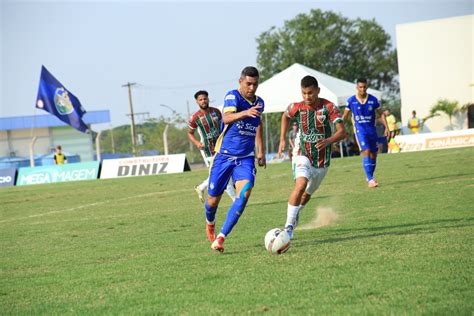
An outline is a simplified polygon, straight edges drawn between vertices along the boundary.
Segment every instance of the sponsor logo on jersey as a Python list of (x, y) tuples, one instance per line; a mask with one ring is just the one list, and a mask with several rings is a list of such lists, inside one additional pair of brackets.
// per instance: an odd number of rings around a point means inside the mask
[(325, 136), (324, 134), (320, 134), (315, 132), (311, 132), (310, 134), (306, 134), (302, 133), (301, 136), (301, 138), (303, 142), (312, 143), (316, 143), (321, 140), (325, 138)]

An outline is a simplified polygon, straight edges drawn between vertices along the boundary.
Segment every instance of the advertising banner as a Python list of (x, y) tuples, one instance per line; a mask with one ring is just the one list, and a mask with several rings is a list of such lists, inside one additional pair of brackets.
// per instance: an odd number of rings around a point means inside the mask
[(180, 173), (190, 170), (185, 154), (174, 154), (176, 155), (137, 157), (119, 159), (113, 159), (103, 160), (102, 163), (100, 178), (102, 179), (126, 177), (140, 176), (144, 176), (162, 174)]
[(0, 169), (0, 187), (13, 186), (15, 183), (16, 172), (16, 168), (9, 168), (7, 169)]
[(45, 166), (21, 168), (19, 170), (16, 185), (28, 185), (50, 183), (97, 179), (100, 163), (95, 161), (93, 162), (75, 163), (60, 165)]
[(465, 130), (443, 132), (429, 133), (396, 136), (395, 141), (399, 146), (401, 151), (405, 152), (423, 150), (441, 149), (448, 148), (465, 147), (474, 146), (474, 129), (467, 129)]

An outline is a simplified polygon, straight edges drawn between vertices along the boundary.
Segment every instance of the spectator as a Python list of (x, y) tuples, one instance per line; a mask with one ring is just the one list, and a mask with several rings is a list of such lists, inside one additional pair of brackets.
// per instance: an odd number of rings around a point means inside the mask
[(293, 152), (295, 148), (296, 140), (298, 132), (298, 124), (295, 120), (292, 125), (292, 130), (290, 130), (288, 137), (289, 142), (289, 146), (288, 153), (290, 161), (292, 160)]
[(67, 157), (62, 153), (62, 149), (61, 145), (57, 145), (56, 147), (56, 151), (54, 156), (54, 160), (56, 165), (61, 165), (67, 163)]
[(419, 133), (421, 126), (421, 120), (416, 116), (416, 112), (414, 109), (412, 112), (412, 117), (408, 120), (408, 124), (407, 125), (410, 130), (413, 134), (415, 134)]
[(384, 112), (389, 131), (388, 142), (389, 144), (390, 142), (390, 140), (395, 137), (396, 130), (397, 128), (396, 126), (397, 122), (395, 116), (391, 113), (389, 109), (386, 109), (385, 112)]
[(376, 125), (377, 139), (378, 153), (387, 153), (388, 147), (388, 143), (384, 133), (385, 131), (385, 127), (382, 122), (380, 117), (376, 119)]

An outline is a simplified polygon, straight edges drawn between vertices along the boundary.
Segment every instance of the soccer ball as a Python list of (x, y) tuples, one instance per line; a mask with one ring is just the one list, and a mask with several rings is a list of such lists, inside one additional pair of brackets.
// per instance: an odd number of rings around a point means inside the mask
[(265, 243), (265, 247), (267, 251), (273, 254), (281, 254), (285, 252), (289, 249), (290, 245), (290, 240), (291, 240), (289, 235), (286, 231), (279, 228), (274, 228), (267, 232), (264, 239)]

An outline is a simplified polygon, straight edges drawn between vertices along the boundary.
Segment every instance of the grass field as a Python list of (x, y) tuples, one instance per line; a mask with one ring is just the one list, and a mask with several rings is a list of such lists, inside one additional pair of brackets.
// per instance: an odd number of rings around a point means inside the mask
[[(205, 170), (172, 175), (6, 188), (0, 189), (0, 311), (2, 315), (23, 314), (261, 314), (416, 314), (473, 315), (474, 309), (474, 148), (467, 148), (380, 156), (376, 172), (381, 188), (367, 189), (360, 157), (333, 160), (328, 176), (301, 216), (301, 223), (308, 225), (314, 221), (317, 208), (338, 214), (338, 219), (329, 226), (297, 231), (290, 250), (283, 255), (270, 255), (263, 249), (263, 237), (269, 229), (284, 225), (287, 199), (292, 183), (289, 163), (268, 166), (267, 170), (259, 169), (252, 197), (240, 221), (226, 242), (225, 254), (213, 253), (206, 239), (203, 208), (192, 188), (207, 175)], [(218, 224), (223, 223), (230, 200), (225, 195), (218, 211)]]

